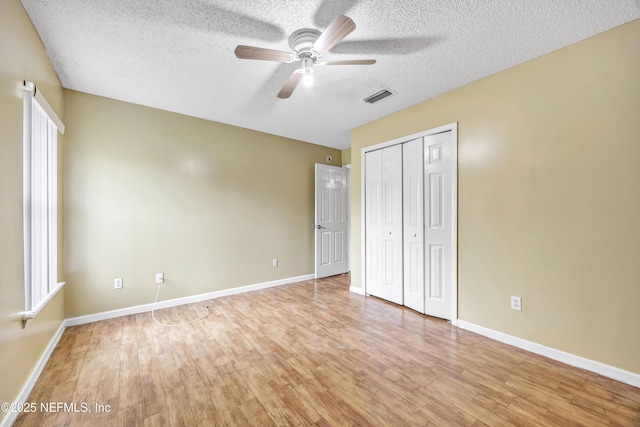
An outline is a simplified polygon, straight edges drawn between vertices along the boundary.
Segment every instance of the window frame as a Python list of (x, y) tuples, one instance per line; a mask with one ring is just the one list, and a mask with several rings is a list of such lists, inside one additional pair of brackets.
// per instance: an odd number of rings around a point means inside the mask
[(66, 283), (57, 281), (58, 275), (58, 167), (57, 132), (64, 133), (64, 125), (34, 83), (24, 81), (23, 118), (23, 181), (24, 203), (23, 207), (24, 219), (24, 265), (25, 311), (22, 319), (24, 328)]

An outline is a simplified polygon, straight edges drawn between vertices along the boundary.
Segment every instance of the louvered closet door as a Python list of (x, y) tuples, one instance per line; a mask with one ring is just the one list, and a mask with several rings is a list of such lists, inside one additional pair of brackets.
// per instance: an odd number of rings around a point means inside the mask
[(423, 173), (423, 139), (420, 138), (403, 144), (403, 234), (404, 256), (404, 305), (424, 314), (425, 295), (424, 268), (424, 204)]

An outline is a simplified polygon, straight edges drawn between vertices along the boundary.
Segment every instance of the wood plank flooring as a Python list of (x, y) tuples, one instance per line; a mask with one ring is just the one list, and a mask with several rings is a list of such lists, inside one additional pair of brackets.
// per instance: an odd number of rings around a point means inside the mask
[(148, 313), (67, 328), (31, 394), (29, 403), (76, 403), (77, 411), (21, 413), (15, 426), (305, 426), (309, 425), (328, 426), (640, 426), (640, 389), (589, 373), (500, 343), (372, 297), (367, 298), (349, 292), (348, 275), (316, 281), (312, 280), (159, 311), (156, 318), (165, 322), (182, 322), (199, 317), (207, 304), (212, 314), (205, 320), (188, 326), (164, 327), (155, 324)]

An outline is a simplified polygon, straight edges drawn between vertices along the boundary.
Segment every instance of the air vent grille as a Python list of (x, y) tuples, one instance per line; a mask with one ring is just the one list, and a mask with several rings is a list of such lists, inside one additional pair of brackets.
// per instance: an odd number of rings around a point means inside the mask
[(379, 91), (364, 99), (365, 102), (372, 104), (382, 100), (394, 94), (395, 93), (390, 90), (386, 88)]

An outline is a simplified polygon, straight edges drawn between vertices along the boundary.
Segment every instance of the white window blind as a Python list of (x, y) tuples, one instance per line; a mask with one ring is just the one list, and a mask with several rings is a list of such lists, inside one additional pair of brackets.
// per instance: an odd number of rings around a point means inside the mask
[(58, 176), (57, 165), (57, 130), (64, 131), (64, 126), (44, 97), (38, 93), (36, 86), (25, 81), (24, 102), (24, 235), (25, 257), (25, 315), (23, 321), (25, 326), (65, 283), (57, 283), (57, 245)]

